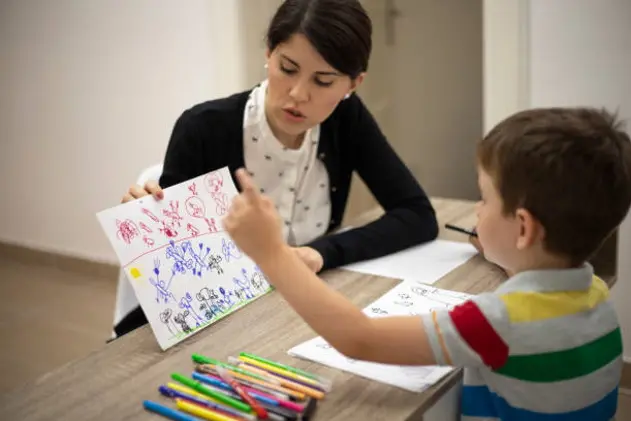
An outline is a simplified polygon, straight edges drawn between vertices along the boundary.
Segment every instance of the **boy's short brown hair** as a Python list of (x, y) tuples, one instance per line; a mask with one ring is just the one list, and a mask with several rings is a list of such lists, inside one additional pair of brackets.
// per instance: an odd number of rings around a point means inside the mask
[(505, 214), (512, 214), (519, 208), (527, 209), (546, 229), (545, 245), (548, 251), (571, 258), (572, 264), (579, 264), (589, 259), (602, 243), (623, 220), (631, 204), (631, 141), (614, 115), (606, 111), (589, 108), (538, 108), (516, 113), (495, 126), (477, 145), (478, 165), (491, 176), (502, 199)]

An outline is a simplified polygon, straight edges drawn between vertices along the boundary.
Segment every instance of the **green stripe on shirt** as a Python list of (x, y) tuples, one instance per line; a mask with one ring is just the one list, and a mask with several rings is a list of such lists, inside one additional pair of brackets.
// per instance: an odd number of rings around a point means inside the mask
[(567, 350), (529, 355), (514, 355), (509, 357), (507, 362), (500, 368), (494, 371), (505, 376), (527, 381), (538, 382), (552, 382), (566, 380), (586, 375), (595, 371), (609, 363), (622, 354), (622, 341), (620, 329), (617, 328), (593, 341), (578, 347)]

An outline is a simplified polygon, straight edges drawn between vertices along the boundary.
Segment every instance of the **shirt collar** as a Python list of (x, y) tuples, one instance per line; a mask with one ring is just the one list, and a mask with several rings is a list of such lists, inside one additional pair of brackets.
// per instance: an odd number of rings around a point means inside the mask
[(588, 289), (591, 285), (594, 274), (592, 265), (585, 263), (581, 266), (576, 268), (564, 269), (545, 269), (524, 271), (517, 274), (510, 278), (499, 287), (496, 291), (498, 293), (506, 293), (516, 291), (530, 291), (543, 292), (566, 291), (579, 291)]

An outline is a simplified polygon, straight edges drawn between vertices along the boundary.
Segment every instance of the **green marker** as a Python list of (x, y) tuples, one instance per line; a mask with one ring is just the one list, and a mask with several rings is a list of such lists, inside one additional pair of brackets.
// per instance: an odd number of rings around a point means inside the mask
[(263, 381), (270, 382), (270, 379), (263, 376), (257, 373), (254, 373), (240, 368), (236, 366), (218, 361), (208, 357), (197, 354), (192, 354), (192, 359), (195, 363), (200, 364), (209, 364), (225, 368), (240, 374), (257, 379)]
[(197, 381), (177, 373), (173, 373), (171, 376), (173, 380), (175, 380), (199, 393), (203, 394), (212, 398), (221, 403), (223, 403), (241, 411), (248, 413), (252, 413), (252, 408), (248, 405), (227, 395), (215, 391), (205, 386), (201, 383)]

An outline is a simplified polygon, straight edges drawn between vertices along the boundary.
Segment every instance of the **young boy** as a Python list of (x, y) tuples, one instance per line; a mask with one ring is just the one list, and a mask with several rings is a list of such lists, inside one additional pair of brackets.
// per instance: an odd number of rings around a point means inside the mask
[(238, 246), (259, 265), (271, 282), (300, 316), (338, 351), (352, 358), (384, 363), (419, 365), (444, 364), (465, 367), (461, 412), (466, 420), (610, 420), (615, 416), (622, 363), (621, 333), (605, 282), (596, 277), (587, 261), (624, 218), (631, 203), (631, 144), (628, 136), (607, 112), (581, 108), (552, 108), (523, 111), (504, 120), (479, 142), (477, 152), (479, 186), (483, 200), (478, 204), (478, 234), (487, 259), (515, 274), (493, 293), (481, 294), (451, 310), (441, 310), (419, 317), (368, 318), (342, 295), (322, 283), (282, 240), (278, 217), (270, 200), (260, 194), (243, 169), (236, 173), (243, 191), (235, 200), (223, 224)]

